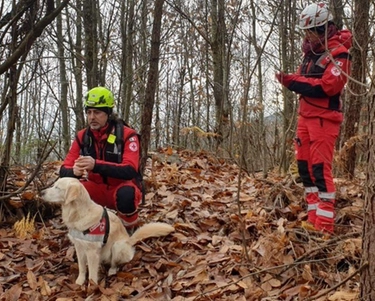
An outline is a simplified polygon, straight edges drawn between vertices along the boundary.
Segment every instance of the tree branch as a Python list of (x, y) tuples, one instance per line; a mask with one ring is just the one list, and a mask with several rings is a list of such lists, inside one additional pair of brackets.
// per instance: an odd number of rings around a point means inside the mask
[(16, 63), (21, 56), (29, 51), (32, 45), (35, 41), (42, 33), (43, 31), (56, 17), (69, 2), (69, 0), (64, 0), (56, 9), (42, 19), (33, 27), (10, 57), (9, 56), (4, 63), (0, 65), (0, 75), (6, 72), (10, 67)]

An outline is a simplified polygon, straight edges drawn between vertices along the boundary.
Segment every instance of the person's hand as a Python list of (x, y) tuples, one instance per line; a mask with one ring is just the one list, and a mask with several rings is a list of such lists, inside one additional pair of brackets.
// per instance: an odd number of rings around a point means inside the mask
[(279, 72), (275, 74), (276, 79), (283, 85), (288, 88), (294, 77), (294, 74), (287, 74), (283, 72)]
[(84, 171), (88, 171), (86, 172), (93, 170), (95, 166), (95, 159), (90, 156), (80, 156), (80, 157), (76, 159), (74, 166), (76, 166), (76, 167), (79, 172), (83, 170)]
[(80, 164), (75, 163), (73, 166), (73, 172), (75, 176), (80, 177), (84, 175), (86, 171), (84, 171), (86, 170), (82, 168), (78, 165)]
[(275, 74), (276, 79), (282, 84), (283, 83), (283, 79), (285, 75), (285, 73), (283, 72), (279, 72)]

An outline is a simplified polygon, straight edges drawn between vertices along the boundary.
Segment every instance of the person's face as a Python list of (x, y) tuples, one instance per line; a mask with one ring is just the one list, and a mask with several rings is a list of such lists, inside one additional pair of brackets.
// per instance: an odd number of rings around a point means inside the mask
[(87, 117), (87, 120), (89, 125), (92, 130), (98, 130), (106, 125), (106, 124), (108, 120), (108, 115), (104, 112), (100, 110), (94, 109), (88, 109), (86, 113)]
[(305, 38), (309, 41), (313, 43), (319, 41), (321, 36), (319, 35), (317, 31), (313, 30), (312, 30), (306, 29), (308, 30), (304, 30), (305, 36)]

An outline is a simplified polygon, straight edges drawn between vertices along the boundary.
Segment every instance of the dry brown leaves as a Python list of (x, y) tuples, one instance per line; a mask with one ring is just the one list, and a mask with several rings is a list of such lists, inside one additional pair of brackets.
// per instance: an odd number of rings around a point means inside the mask
[[(0, 300), (144, 300), (202, 301), (207, 300), (358, 300), (359, 276), (355, 273), (360, 267), (363, 196), (360, 192), (360, 186), (353, 182), (337, 181), (339, 199), (338, 203), (336, 235), (327, 237), (308, 228), (303, 222), (306, 218), (301, 185), (293, 182), (293, 177), (281, 177), (271, 173), (266, 180), (243, 173), (239, 184), (237, 166), (205, 153), (175, 152), (169, 149), (154, 155), (146, 172), (147, 186), (146, 204), (140, 209), (144, 221), (165, 221), (175, 226), (176, 232), (164, 238), (147, 240), (137, 245), (134, 259), (122, 267), (116, 276), (105, 277), (105, 267), (101, 269), (102, 281), (97, 285), (92, 283), (82, 286), (74, 284), (78, 271), (74, 249), (66, 236), (66, 230), (59, 217), (36, 222), (36, 231), (19, 239), (12, 224), (4, 224), (0, 232)], [(43, 178), (36, 180), (26, 196), (18, 195), (11, 200), (22, 209), (32, 194), (37, 200), (38, 190), (55, 179), (58, 166), (56, 162), (45, 167)], [(15, 190), (22, 180), (19, 172), (10, 184)], [(36, 214), (36, 220), (43, 214)]]

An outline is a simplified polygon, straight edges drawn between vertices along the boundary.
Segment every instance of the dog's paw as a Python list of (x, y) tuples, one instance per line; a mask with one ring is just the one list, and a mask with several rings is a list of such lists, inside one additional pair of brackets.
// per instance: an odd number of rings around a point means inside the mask
[(83, 285), (85, 281), (85, 276), (79, 275), (80, 276), (76, 279), (75, 283), (79, 285)]
[(117, 267), (111, 267), (108, 272), (108, 276), (116, 275), (117, 273)]

